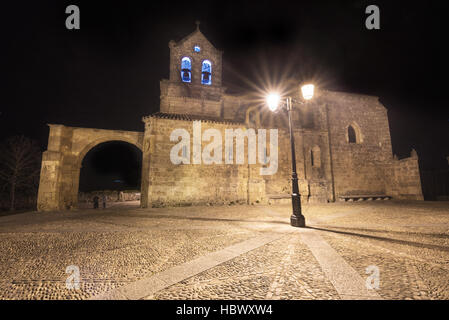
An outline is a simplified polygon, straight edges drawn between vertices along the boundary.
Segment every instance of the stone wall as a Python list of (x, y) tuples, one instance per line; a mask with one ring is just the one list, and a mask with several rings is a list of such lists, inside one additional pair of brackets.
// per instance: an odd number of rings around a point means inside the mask
[(219, 118), (222, 112), (222, 92), (220, 88), (215, 87), (209, 88), (205, 88), (205, 85), (187, 85), (179, 81), (162, 80), (160, 84), (161, 90), (161, 95), (160, 108), (161, 112), (171, 113), (188, 114), (201, 115)]
[[(386, 187), (387, 183), (384, 169), (392, 159), (392, 153), (388, 122), (387, 111), (378, 101), (376, 97), (365, 96), (332, 92), (325, 92), (319, 99), (326, 104), (328, 120), (330, 144), (332, 159), (332, 167), (336, 197), (348, 195), (367, 195), (386, 194)], [(348, 126), (355, 128), (357, 143), (349, 143)]]
[[(142, 206), (188, 205), (193, 204), (251, 203), (265, 202), (265, 181), (259, 173), (260, 165), (248, 165), (247, 156), (247, 148), (245, 148), (245, 163), (241, 165), (233, 164), (212, 164), (208, 165), (202, 164), (173, 164), (170, 159), (170, 150), (177, 142), (170, 142), (170, 134), (175, 129), (185, 129), (190, 133), (191, 139), (191, 159), (193, 155), (193, 132), (192, 121), (165, 119), (154, 117), (145, 118), (146, 126), (144, 141), (144, 152), (142, 186)], [(211, 128), (221, 131), (224, 144), (225, 129), (246, 129), (243, 124), (209, 122), (201, 121), (202, 132)], [(203, 142), (203, 148), (210, 142)], [(224, 163), (224, 151), (222, 159)]]
[[(237, 202), (249, 203), (264, 202), (271, 196), (287, 195), (291, 194), (291, 150), (289, 134), (287, 130), (282, 128), (278, 130), (278, 169), (275, 175), (260, 175), (260, 164), (248, 165), (247, 156), (247, 145), (245, 145), (245, 165), (234, 164), (172, 164), (170, 158), (170, 150), (177, 142), (170, 142), (170, 135), (173, 130), (179, 128), (187, 130), (190, 134), (192, 146), (192, 128), (193, 122), (189, 121), (160, 118), (156, 115), (145, 118), (146, 127), (144, 141), (142, 189), (142, 206), (180, 205), (193, 204), (206, 204)], [(295, 135), (297, 168), (301, 195), (304, 202), (322, 202), (333, 201), (332, 178), (331, 174), (328, 135), (325, 131), (295, 129)], [(221, 133), (224, 142), (225, 129), (246, 129), (245, 124), (238, 124), (227, 122), (201, 121), (202, 132), (210, 128), (218, 129)], [(202, 142), (203, 147), (210, 142)], [(315, 156), (312, 164), (312, 151)], [(222, 148), (224, 158), (224, 144)]]
[(395, 198), (397, 199), (420, 200), (424, 200), (422, 190), (419, 163), (416, 153), (412, 152), (412, 156), (401, 160), (395, 159), (388, 165), (385, 167), (387, 186), (387, 192)]
[(66, 210), (67, 209), (76, 208), (78, 201), (78, 196), (79, 178), (82, 161), (87, 152), (97, 145), (104, 142), (111, 141), (122, 141), (130, 143), (142, 149), (143, 133), (138, 132), (70, 127), (59, 125), (49, 125), (50, 130), (47, 150), (43, 154), (38, 195), (38, 211)]
[[(307, 130), (295, 129), (295, 153), (298, 179), (302, 202), (324, 202), (333, 201), (332, 181), (328, 144), (327, 133), (314, 130)], [(262, 177), (265, 181), (267, 195), (272, 196), (287, 195), (291, 194), (291, 176), (292, 172), (291, 155), (291, 146), (289, 132), (284, 128), (279, 131), (279, 159), (278, 172), (274, 175), (266, 176)], [(315, 157), (312, 165), (312, 150), (314, 150)]]

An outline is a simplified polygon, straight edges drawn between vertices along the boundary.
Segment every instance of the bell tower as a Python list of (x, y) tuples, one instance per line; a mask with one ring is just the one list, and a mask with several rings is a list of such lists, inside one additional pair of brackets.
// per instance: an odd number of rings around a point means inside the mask
[(203, 34), (200, 30), (198, 20), (197, 26), (195, 31), (178, 42), (172, 41), (169, 42), (170, 54), (170, 70), (169, 79), (163, 79), (160, 84), (161, 88), (161, 98), (160, 111), (167, 113), (189, 114), (212, 117), (220, 117), (222, 113), (222, 96), (224, 92), (224, 88), (222, 88), (222, 51), (215, 48)]

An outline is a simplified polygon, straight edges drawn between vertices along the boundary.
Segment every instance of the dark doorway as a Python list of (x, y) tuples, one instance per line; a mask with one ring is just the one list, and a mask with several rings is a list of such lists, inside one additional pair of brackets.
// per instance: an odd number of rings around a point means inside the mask
[(114, 202), (140, 201), (141, 176), (142, 160), (142, 153), (139, 148), (129, 143), (120, 141), (112, 141), (99, 144), (90, 150), (83, 159), (80, 173), (79, 190), (79, 204), (86, 203), (90, 203), (92, 198), (98, 195), (106, 194), (110, 205)]

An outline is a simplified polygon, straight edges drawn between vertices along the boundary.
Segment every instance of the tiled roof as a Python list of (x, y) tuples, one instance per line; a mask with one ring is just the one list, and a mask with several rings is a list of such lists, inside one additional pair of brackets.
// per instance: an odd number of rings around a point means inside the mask
[(182, 114), (181, 114), (157, 112), (153, 114), (152, 114), (147, 117), (144, 117), (144, 119), (150, 117), (164, 119), (176, 120), (193, 121), (198, 121), (198, 120), (206, 122), (225, 123), (241, 125), (245, 123), (243, 122), (237, 121), (211, 117), (202, 115)]

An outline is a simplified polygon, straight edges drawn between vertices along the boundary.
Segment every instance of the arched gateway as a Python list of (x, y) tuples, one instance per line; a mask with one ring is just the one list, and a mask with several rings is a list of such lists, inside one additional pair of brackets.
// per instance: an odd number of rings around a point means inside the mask
[(80, 172), (82, 161), (87, 152), (97, 145), (104, 142), (111, 141), (122, 141), (130, 143), (142, 150), (143, 136), (143, 132), (98, 129), (71, 127), (49, 124), (50, 131), (47, 151), (43, 153), (37, 208), (41, 211), (63, 210), (77, 207), (78, 200), (78, 189)]

